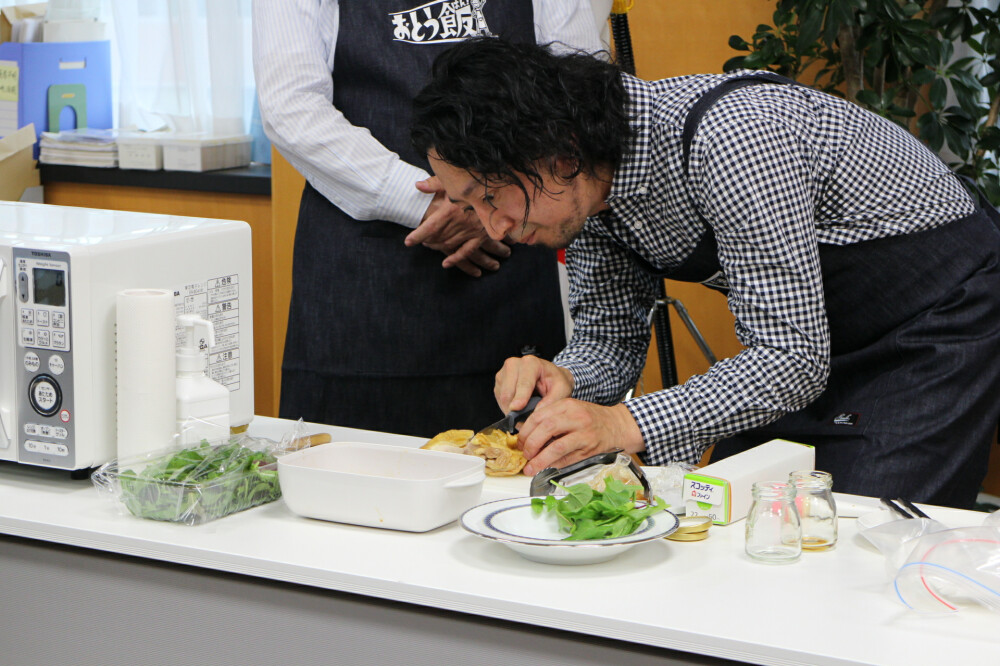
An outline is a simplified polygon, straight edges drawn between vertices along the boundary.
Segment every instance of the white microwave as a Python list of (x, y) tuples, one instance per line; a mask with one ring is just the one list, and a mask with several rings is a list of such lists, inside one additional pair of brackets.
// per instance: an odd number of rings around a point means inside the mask
[(209, 356), (209, 375), (229, 388), (232, 426), (248, 424), (253, 416), (253, 329), (251, 231), (245, 222), (101, 210), (0, 201), (0, 460), (78, 471), (88, 470), (116, 457), (117, 441), (115, 332), (117, 293), (126, 289), (172, 289), (176, 314), (196, 313), (214, 322), (217, 343)]

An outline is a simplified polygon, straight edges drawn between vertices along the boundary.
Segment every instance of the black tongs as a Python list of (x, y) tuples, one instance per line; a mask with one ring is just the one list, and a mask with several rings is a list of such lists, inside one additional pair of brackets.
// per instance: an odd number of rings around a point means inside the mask
[[(552, 467), (544, 469), (536, 474), (531, 481), (530, 490), (530, 496), (543, 496), (551, 494), (556, 488), (552, 481), (558, 481), (589, 467), (597, 465), (606, 465), (615, 463), (619, 454), (625, 452), (621, 448), (595, 455), (562, 468), (556, 468)], [(630, 457), (629, 462), (629, 468), (640, 482), (648, 502), (653, 502), (653, 494), (647, 479), (639, 466)]]
[[(903, 498), (897, 498), (895, 502), (891, 498), (883, 497), (880, 501), (889, 509), (900, 516), (905, 519), (922, 518), (929, 518), (929, 516), (907, 499)], [(901, 503), (905, 509), (900, 506)]]

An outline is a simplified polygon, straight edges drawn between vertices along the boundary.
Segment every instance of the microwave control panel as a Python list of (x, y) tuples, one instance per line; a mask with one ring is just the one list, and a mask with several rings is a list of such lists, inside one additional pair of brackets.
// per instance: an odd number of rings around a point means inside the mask
[(70, 255), (63, 252), (16, 247), (13, 252), (15, 291), (15, 306), (17, 310), (17, 353), (15, 357), (20, 364), (17, 372), (18, 458), (20, 462), (69, 469), (75, 469), (75, 442), (73, 381), (74, 373), (71, 344), (70, 275)]

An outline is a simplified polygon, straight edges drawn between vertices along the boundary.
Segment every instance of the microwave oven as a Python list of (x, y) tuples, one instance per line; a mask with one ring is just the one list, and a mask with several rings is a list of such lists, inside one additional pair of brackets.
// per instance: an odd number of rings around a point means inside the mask
[(195, 313), (213, 322), (217, 340), (207, 359), (210, 376), (230, 389), (230, 419), (232, 427), (248, 424), (253, 416), (253, 329), (251, 231), (246, 222), (103, 210), (14, 202), (0, 202), (0, 460), (81, 472), (117, 457), (116, 348), (115, 344), (117, 293), (127, 289), (172, 290), (176, 314)]

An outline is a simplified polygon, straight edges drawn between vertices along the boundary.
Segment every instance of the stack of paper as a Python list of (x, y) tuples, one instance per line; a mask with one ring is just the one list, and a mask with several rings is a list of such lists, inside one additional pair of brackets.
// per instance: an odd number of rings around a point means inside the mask
[(41, 163), (96, 167), (118, 167), (117, 130), (83, 128), (73, 130), (65, 130), (57, 133), (43, 132), (41, 136), (39, 160)]

